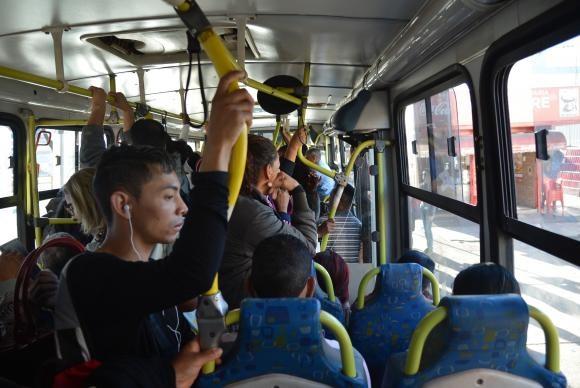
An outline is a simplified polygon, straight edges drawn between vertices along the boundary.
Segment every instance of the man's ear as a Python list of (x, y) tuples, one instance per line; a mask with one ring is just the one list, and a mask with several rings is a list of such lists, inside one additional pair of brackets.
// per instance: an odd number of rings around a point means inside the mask
[(305, 289), (306, 293), (306, 297), (313, 297), (315, 292), (316, 286), (316, 281), (313, 276), (309, 276), (307, 280)]
[[(114, 216), (116, 215), (128, 220), (130, 217), (130, 211), (132, 202), (130, 196), (126, 192), (120, 191), (116, 191), (111, 194), (110, 200), (111, 212)], [(128, 205), (128, 212), (126, 205)]]

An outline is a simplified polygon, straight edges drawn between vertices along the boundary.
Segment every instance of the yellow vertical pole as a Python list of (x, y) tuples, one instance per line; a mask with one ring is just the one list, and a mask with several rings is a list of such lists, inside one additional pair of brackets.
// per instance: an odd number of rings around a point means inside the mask
[(273, 140), (274, 146), (278, 147), (279, 146), (278, 139), (281, 127), (281, 119), (280, 115), (276, 115), (276, 127), (273, 136)]
[[(304, 93), (302, 97), (302, 104), (300, 108), (299, 123), (300, 128), (305, 126), (306, 120), (305, 118), (308, 99), (308, 90), (310, 79), (310, 69), (311, 65), (309, 61), (305, 63), (303, 78)], [(307, 141), (308, 143), (308, 138)]]
[[(36, 150), (35, 138), (36, 126), (36, 121), (34, 116), (32, 113), (28, 116), (27, 139), (27, 168), (26, 168), (28, 187), (28, 197), (26, 202), (28, 206), (26, 210), (26, 213), (33, 222), (39, 217), (39, 205), (38, 184), (37, 173)], [(42, 231), (40, 227), (37, 226), (34, 228), (35, 232), (35, 238), (36, 248), (42, 244)]]
[[(109, 75), (109, 92), (115, 94), (116, 92), (116, 75), (112, 73), (110, 74)], [(117, 109), (115, 106), (111, 105), (111, 118), (114, 118), (114, 122), (111, 124), (118, 124), (119, 122), (119, 118), (118, 114)]]

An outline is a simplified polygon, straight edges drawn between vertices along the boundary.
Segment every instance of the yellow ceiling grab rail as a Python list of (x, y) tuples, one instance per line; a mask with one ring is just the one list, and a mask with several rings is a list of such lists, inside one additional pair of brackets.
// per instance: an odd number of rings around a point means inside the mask
[[(49, 88), (59, 91), (64, 90), (65, 86), (63, 82), (45, 77), (2, 66), (0, 66), (0, 77), (6, 78)], [(68, 88), (65, 93), (68, 93), (86, 97), (92, 97), (91, 91), (80, 87), (68, 84)], [(181, 121), (181, 115), (150, 107), (148, 107), (150, 112), (156, 114), (173, 118)], [(133, 108), (137, 107), (135, 103), (129, 101), (129, 105)], [(201, 124), (200, 121), (191, 119), (191, 121), (197, 124)], [(110, 103), (113, 101), (111, 97), (107, 97), (107, 101)]]

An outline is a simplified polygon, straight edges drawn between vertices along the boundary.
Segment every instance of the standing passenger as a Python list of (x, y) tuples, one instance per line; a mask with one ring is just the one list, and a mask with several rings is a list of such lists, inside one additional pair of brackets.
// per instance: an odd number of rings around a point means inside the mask
[[(245, 295), (244, 282), (250, 272), (255, 247), (265, 238), (279, 234), (289, 234), (296, 237), (305, 244), (314, 257), (316, 247), (317, 235), (313, 212), (309, 208), (304, 190), (296, 180), (284, 173), (280, 174), (280, 161), (275, 147), (269, 139), (249, 134), (246, 170), (240, 196), (235, 206), (229, 225), (223, 262), (220, 271), (220, 285), (225, 298), (231, 308), (237, 308)], [(275, 209), (266, 197), (273, 189), (277, 191)], [(290, 195), (293, 199), (293, 213), (291, 219), (288, 214), (288, 206)], [(275, 184), (281, 186), (276, 190)]]
[[(245, 123), (251, 124), (254, 102), (245, 89), (228, 93), (229, 84), (242, 78), (243, 73), (235, 72), (224, 76), (220, 81), (213, 102), (211, 119), (207, 131), (206, 151), (191, 196), (192, 208), (188, 211), (179, 193), (179, 182), (171, 160), (165, 152), (155, 148), (126, 146), (114, 147), (104, 153), (98, 165), (94, 183), (96, 195), (108, 224), (107, 236), (98, 250), (79, 255), (63, 270), (55, 314), (58, 333), (60, 355), (66, 358), (80, 355), (66, 352), (80, 349), (83, 356), (105, 361), (121, 356), (155, 358), (168, 361), (175, 358), (181, 348), (192, 350), (185, 343), (192, 334), (175, 306), (209, 289), (220, 264), (224, 246), (227, 222), (227, 173), (231, 150)], [(173, 252), (164, 259), (154, 261), (148, 260), (155, 243), (174, 243)], [(78, 341), (80, 327), (85, 341)], [(76, 349), (66, 345), (75, 344), (71, 339), (77, 340)]]

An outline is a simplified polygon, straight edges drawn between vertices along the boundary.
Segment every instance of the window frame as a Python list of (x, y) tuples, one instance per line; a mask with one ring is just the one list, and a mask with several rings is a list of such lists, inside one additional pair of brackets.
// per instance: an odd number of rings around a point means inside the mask
[[(480, 241), (483, 241), (483, 228), (481, 227), (483, 218), (481, 200), (481, 178), (479, 162), (480, 161), (479, 132), (474, 88), (468, 70), (458, 63), (447, 68), (435, 75), (425, 80), (396, 98), (394, 102), (395, 132), (395, 137), (398, 144), (396, 148), (396, 163), (400, 173), (398, 177), (399, 193), (399, 205), (400, 214), (399, 223), (402, 231), (402, 250), (410, 249), (410, 242), (408, 198), (415, 198), (480, 225)], [(407, 158), (408, 153), (405, 126), (405, 110), (408, 105), (419, 101), (463, 83), (468, 86), (472, 113), (474, 144), (474, 158), (476, 165), (477, 206), (471, 205), (446, 196), (417, 188), (410, 185)], [(480, 243), (480, 256), (483, 261), (483, 244)]]
[[(80, 167), (80, 143), (81, 139), (80, 139), (82, 131), (83, 126), (51, 126), (37, 125), (35, 128), (35, 133), (39, 128), (55, 130), (60, 130), (74, 132), (75, 134), (75, 172), (79, 171)], [(59, 192), (60, 188), (38, 191), (38, 195), (39, 201), (55, 198)], [(105, 125), (105, 136), (107, 137), (107, 141), (109, 141), (110, 137), (109, 131), (113, 129)]]
[[(543, 14), (531, 20), (495, 42), (488, 50), (484, 59), (481, 75), (480, 96), (481, 101), (490, 101), (490, 104), (482, 104), (482, 126), (490, 129), (486, 136), (485, 158), (487, 168), (498, 173), (486, 175), (486, 186), (493, 188), (486, 194), (490, 205), (490, 234), (494, 235), (492, 246), (497, 253), (501, 252), (505, 254), (508, 267), (513, 269), (513, 252), (511, 238), (518, 240), (575, 265), (580, 266), (580, 258), (577, 254), (580, 250), (580, 241), (551, 232), (515, 219), (517, 208), (515, 192), (515, 180), (513, 172), (513, 156), (511, 152), (511, 126), (510, 122), (507, 89), (508, 79), (511, 68), (516, 62), (580, 34), (580, 18), (577, 12), (577, 5), (573, 0), (560, 4)], [(495, 234), (491, 229), (497, 225)]]

